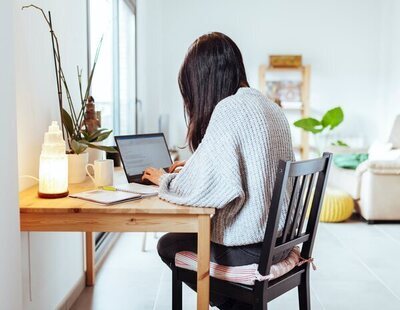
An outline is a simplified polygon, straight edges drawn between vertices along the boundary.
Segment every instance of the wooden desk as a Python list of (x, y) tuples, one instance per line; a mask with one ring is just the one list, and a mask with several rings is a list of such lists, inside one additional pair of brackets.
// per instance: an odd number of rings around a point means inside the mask
[[(94, 243), (93, 232), (198, 232), (198, 248), (197, 299), (197, 309), (209, 309), (209, 272), (210, 250), (210, 219), (215, 209), (207, 208), (196, 208), (176, 205), (160, 200), (157, 196), (110, 206), (105, 206), (78, 199), (69, 198), (53, 199), (41, 199), (37, 197), (37, 187), (33, 187), (20, 193), (20, 219), (21, 231), (42, 232), (86, 232), (86, 282), (89, 287), (95, 284), (94, 257)], [(74, 193), (92, 189), (94, 184), (89, 180), (81, 184), (70, 185), (70, 193)], [(115, 172), (115, 184), (127, 182), (121, 170)]]

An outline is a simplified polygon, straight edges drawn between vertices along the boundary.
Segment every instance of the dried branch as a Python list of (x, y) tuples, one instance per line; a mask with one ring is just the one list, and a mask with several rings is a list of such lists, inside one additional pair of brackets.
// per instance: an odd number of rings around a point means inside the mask
[(22, 6), (21, 10), (23, 10), (29, 8), (34, 8), (40, 11), (41, 12), (49, 27), (51, 28), (51, 23), (49, 19), (47, 17), (44, 11), (39, 7), (35, 5), (31, 4), (30, 5)]
[(89, 95), (93, 78), (93, 77), (98, 59), (103, 40), (103, 36), (102, 36), (97, 47), (93, 65), (90, 71), (88, 82), (85, 93), (82, 103), (81, 109), (79, 113), (78, 118), (82, 124), (83, 121), (84, 123), (84, 117), (85, 103), (87, 102)]
[[(61, 126), (63, 137), (65, 141), (65, 128), (63, 120), (62, 112), (63, 108), (62, 99), (62, 85), (61, 78), (62, 72), (60, 52), (57, 35), (54, 32), (52, 25), (51, 14), (49, 10), (48, 14), (48, 18), (43, 10), (43, 9), (33, 4), (29, 4), (31, 5), (22, 6), (21, 10), (32, 8), (37, 10), (41, 13), (47, 24), (50, 30), (52, 46), (54, 62), (56, 78), (57, 88), (57, 94), (59, 102), (59, 107)], [(67, 138), (69, 147), (71, 146), (69, 141)]]

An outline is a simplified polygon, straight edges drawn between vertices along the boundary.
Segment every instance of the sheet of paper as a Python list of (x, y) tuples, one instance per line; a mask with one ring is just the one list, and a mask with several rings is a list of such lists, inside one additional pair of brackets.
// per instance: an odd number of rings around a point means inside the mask
[(158, 188), (157, 186), (149, 185), (145, 185), (137, 183), (131, 183), (127, 184), (123, 184), (117, 185), (115, 187), (118, 191), (122, 191), (127, 192), (140, 194), (148, 196), (154, 195), (158, 195)]

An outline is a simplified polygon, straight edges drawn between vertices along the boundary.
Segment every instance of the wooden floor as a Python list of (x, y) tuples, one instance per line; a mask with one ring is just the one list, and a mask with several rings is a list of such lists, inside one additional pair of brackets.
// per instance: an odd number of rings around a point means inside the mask
[[(315, 261), (318, 269), (312, 272), (312, 309), (341, 310), (355, 310), (359, 309), (368, 310), (400, 310), (400, 224), (385, 224), (369, 225), (359, 221), (355, 220), (351, 222), (339, 224), (321, 224), (317, 235), (316, 248), (314, 252)], [(147, 252), (141, 253), (141, 242), (143, 234), (139, 233), (124, 233), (115, 245), (98, 274), (96, 288), (87, 288), (76, 302), (72, 309), (77, 310), (87, 310), (91, 309), (100, 310), (131, 310), (135, 309), (146, 310), (162, 310), (171, 309), (171, 276), (168, 268), (163, 265), (157, 255), (156, 248), (157, 241), (152, 234), (148, 234)], [(297, 292), (294, 290), (270, 303), (270, 309), (275, 310), (297, 309)], [(185, 286), (184, 291), (184, 309), (196, 309), (196, 303), (195, 294)]]

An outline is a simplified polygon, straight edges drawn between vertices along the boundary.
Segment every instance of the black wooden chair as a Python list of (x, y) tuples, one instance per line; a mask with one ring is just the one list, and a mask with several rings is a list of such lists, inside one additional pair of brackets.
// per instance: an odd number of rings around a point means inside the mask
[[(321, 158), (297, 162), (280, 161), (279, 164), (262, 248), (258, 270), (261, 275), (269, 275), (273, 256), (278, 255), (297, 245), (301, 245), (301, 257), (308, 259), (312, 257), (312, 252), (316, 234), (323, 197), (328, 178), (328, 174), (332, 158), (332, 154), (325, 152)], [(310, 285), (309, 281), (310, 264), (305, 264), (296, 267), (288, 273), (274, 280), (261, 282), (257, 281), (254, 286), (250, 286), (224, 281), (214, 278), (210, 278), (210, 291), (215, 294), (225, 296), (253, 306), (253, 309), (267, 310), (268, 302), (298, 286), (298, 297), (300, 310), (311, 310), (310, 299)], [(172, 298), (173, 310), (182, 310), (182, 282), (189, 283), (191, 287), (196, 287), (196, 272), (176, 267), (173, 270), (173, 281)], [(279, 220), (283, 209), (283, 205), (287, 205), (285, 224), (282, 230), (278, 231)], [(308, 219), (306, 216), (309, 203), (311, 202)]]

